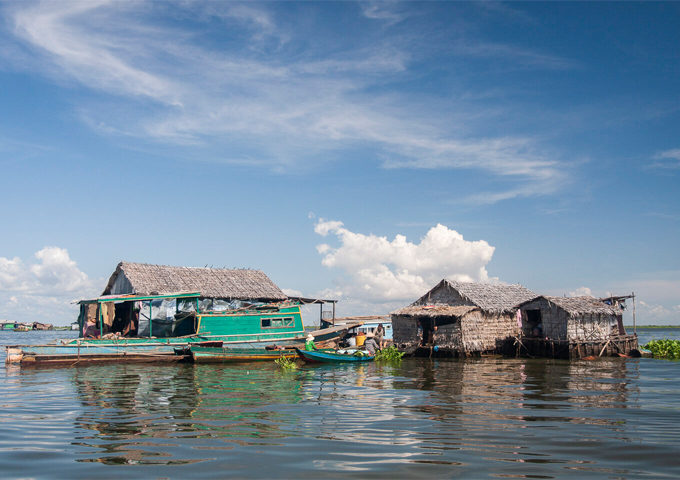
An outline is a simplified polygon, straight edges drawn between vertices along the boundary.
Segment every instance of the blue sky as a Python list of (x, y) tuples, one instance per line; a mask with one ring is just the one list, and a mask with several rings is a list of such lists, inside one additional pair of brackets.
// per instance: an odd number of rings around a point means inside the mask
[(120, 260), (171, 265), (260, 268), (287, 292), (340, 299), (339, 315), (384, 313), (413, 301), (443, 278), (521, 284), (541, 294), (636, 294), (637, 323), (680, 324), (679, 206), (680, 142), (680, 5), (676, 2), (174, 2), (27, 2), (0, 2), (0, 146), (2, 225), (0, 240), (0, 318), (68, 323), (76, 316), (72, 300), (97, 295)]

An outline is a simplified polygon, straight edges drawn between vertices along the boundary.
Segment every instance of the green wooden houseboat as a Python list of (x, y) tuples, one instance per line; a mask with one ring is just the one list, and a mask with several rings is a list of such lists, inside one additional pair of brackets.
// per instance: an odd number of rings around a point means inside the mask
[[(336, 301), (296, 298), (289, 298), (260, 270), (173, 267), (123, 262), (118, 265), (100, 298), (81, 301), (78, 321), (79, 339), (45, 345), (17, 345), (7, 347), (7, 363), (36, 364), (114, 361), (176, 361), (184, 359), (191, 345), (209, 347), (264, 350), (269, 346), (277, 345), (290, 347), (304, 343), (305, 328), (302, 321), (301, 305), (312, 303), (319, 304), (323, 313), (323, 305)], [(329, 340), (345, 333), (350, 326), (344, 325), (311, 332), (317, 341)]]

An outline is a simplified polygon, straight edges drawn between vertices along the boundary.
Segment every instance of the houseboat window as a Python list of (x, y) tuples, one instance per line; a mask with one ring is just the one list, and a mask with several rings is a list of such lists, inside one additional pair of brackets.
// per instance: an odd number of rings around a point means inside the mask
[(286, 317), (284, 318), (265, 318), (261, 319), (262, 328), (277, 328), (294, 327), (294, 317)]
[(180, 299), (177, 299), (177, 311), (184, 313), (192, 313), (196, 311), (196, 302), (195, 298), (184, 298)]

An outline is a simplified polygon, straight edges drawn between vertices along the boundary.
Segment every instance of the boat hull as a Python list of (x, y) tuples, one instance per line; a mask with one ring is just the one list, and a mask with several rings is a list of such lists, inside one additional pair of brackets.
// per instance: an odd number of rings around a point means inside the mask
[[(267, 353), (266, 347), (275, 345), (289, 348), (291, 359), (295, 356), (293, 348), (304, 344), (304, 336), (288, 337), (270, 337), (245, 340), (239, 335), (198, 335), (200, 336), (168, 338), (163, 339), (155, 338), (87, 339), (76, 339), (64, 344), (32, 345), (24, 345), (8, 346), (6, 363), (35, 364), (70, 364), (76, 362), (122, 362), (179, 361), (190, 359), (190, 347), (218, 348), (220, 350), (245, 350), (260, 354), (263, 359), (278, 359), (278, 353), (273, 357)], [(334, 339), (345, 333), (347, 329), (340, 329), (336, 327), (311, 332), (317, 342)], [(256, 360), (252, 354), (242, 358), (251, 357), (249, 361)], [(231, 358), (231, 355), (221, 355), (225, 358)]]
[(209, 347), (191, 346), (190, 349), (191, 358), (194, 363), (230, 363), (266, 361), (273, 361), (282, 358), (294, 359), (297, 355), (295, 351), (290, 349), (284, 350), (268, 350), (261, 348), (237, 348), (221, 347), (223, 348)]
[(306, 351), (296, 348), (295, 350), (300, 358), (307, 363), (343, 363), (366, 362), (373, 361), (375, 357), (373, 356), (359, 356), (351, 354), (342, 354), (319, 351)]

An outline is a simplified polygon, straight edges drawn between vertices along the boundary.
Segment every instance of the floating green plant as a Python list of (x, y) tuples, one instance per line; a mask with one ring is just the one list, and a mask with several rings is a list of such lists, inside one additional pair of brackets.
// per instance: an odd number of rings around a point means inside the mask
[(651, 351), (654, 357), (673, 359), (680, 359), (680, 341), (676, 340), (662, 339), (664, 340), (652, 340), (642, 347)]
[(375, 359), (376, 361), (386, 363), (397, 363), (401, 362), (404, 353), (399, 351), (396, 347), (392, 346), (376, 352)]
[(281, 357), (275, 360), (275, 361), (280, 368), (284, 370), (295, 370), (299, 368), (296, 362), (287, 357), (281, 356)]

